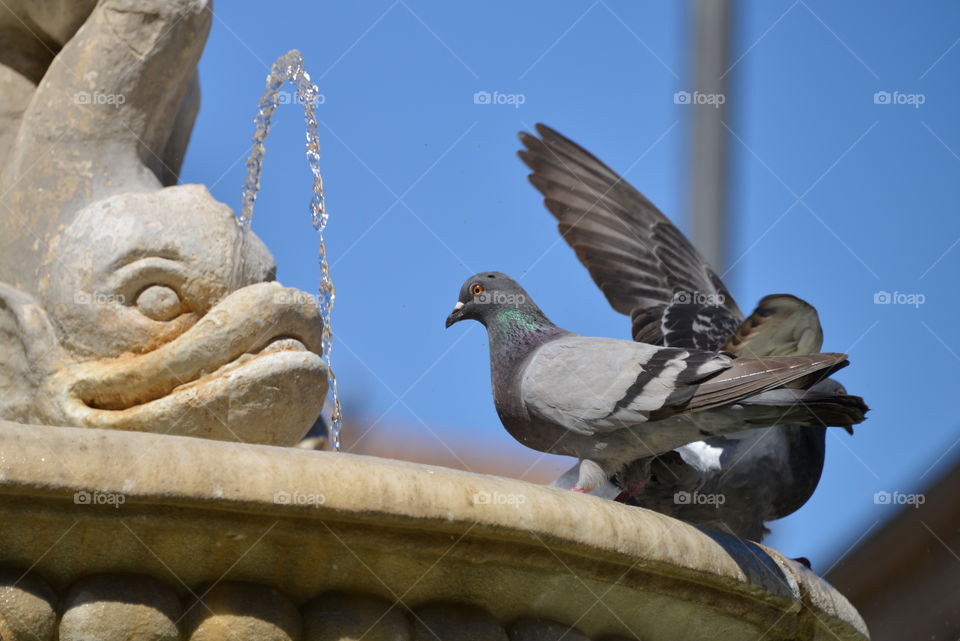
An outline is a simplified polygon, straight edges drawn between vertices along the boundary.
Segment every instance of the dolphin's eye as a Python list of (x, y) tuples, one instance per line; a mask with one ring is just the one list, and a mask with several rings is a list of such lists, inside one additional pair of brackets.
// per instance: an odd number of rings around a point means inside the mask
[(471, 291), (474, 295), (478, 295), (482, 294), (485, 290), (485, 289), (482, 285), (478, 284), (474, 284), (471, 289)]
[(175, 290), (165, 285), (151, 285), (140, 292), (136, 300), (136, 304), (140, 311), (147, 317), (157, 321), (169, 321), (180, 315), (184, 310), (179, 296)]
[(116, 267), (105, 284), (105, 288), (116, 293), (127, 306), (134, 308), (145, 317), (151, 320), (163, 322), (169, 321), (193, 310), (193, 305), (189, 295), (184, 294), (189, 291), (189, 277), (183, 262), (175, 258), (167, 258), (157, 255), (147, 256), (135, 255), (117, 260), (120, 266)]

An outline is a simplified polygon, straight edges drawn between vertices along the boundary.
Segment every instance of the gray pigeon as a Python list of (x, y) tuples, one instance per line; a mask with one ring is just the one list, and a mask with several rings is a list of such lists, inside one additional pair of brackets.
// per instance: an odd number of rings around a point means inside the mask
[(455, 308), (446, 321), (446, 327), (465, 319), (477, 320), (487, 328), (494, 399), (498, 414), (507, 431), (522, 444), (539, 451), (576, 457), (581, 461), (573, 491), (590, 492), (637, 460), (659, 456), (700, 439), (780, 424), (848, 427), (863, 420), (865, 408), (861, 399), (852, 396), (811, 391), (807, 388), (847, 364), (846, 355), (828, 353), (743, 359), (715, 351), (667, 347), (625, 340), (579, 336), (555, 326), (515, 281), (499, 272), (480, 272), (462, 285)]
[[(546, 207), (558, 219), (560, 230), (615, 309), (632, 317), (634, 339), (663, 346), (717, 350), (749, 358), (817, 353), (822, 346), (822, 332), (815, 308), (788, 293), (766, 296), (746, 321), (724, 285), (678, 229), (652, 203), (589, 152), (548, 127), (536, 125), (542, 140), (524, 132), (519, 135), (526, 149), (518, 155), (533, 171), (529, 181), (544, 194)], [(824, 461), (825, 427), (779, 424), (768, 429), (753, 429), (690, 443), (660, 457), (633, 461), (620, 473), (619, 487), (607, 482), (592, 493), (609, 497), (617, 491), (621, 501), (636, 493), (631, 502), (690, 521), (707, 524), (759, 541), (766, 530), (763, 522), (783, 517), (797, 510), (810, 498), (819, 481)], [(824, 380), (811, 387), (810, 394), (845, 395), (843, 387), (834, 380)], [(570, 489), (578, 473), (577, 465), (553, 483)]]

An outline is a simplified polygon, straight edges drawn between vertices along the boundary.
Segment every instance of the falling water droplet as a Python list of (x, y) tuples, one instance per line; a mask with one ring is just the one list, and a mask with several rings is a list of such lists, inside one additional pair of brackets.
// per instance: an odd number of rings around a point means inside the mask
[(314, 178), (310, 203), (311, 221), (319, 236), (319, 248), (320, 282), (318, 295), (322, 321), (322, 353), (328, 368), (328, 383), (332, 406), (330, 418), (329, 436), (334, 448), (339, 451), (342, 415), (336, 380), (331, 361), (332, 338), (331, 313), (336, 296), (327, 259), (324, 232), (329, 217), (325, 207), (323, 180), (320, 171), (320, 146), (315, 107), (320, 98), (317, 86), (311, 82), (309, 74), (305, 71), (301, 54), (295, 49), (275, 61), (266, 80), (266, 89), (258, 104), (252, 147), (246, 163), (247, 172), (243, 187), (241, 213), (237, 218), (238, 230), (234, 246), (231, 285), (233, 290), (241, 285), (242, 255), (245, 238), (251, 226), (254, 206), (260, 186), (263, 159), (266, 151), (264, 143), (270, 131), (274, 112), (284, 97), (279, 90), (288, 81), (296, 88), (296, 102), (303, 106), (306, 129), (306, 157)]

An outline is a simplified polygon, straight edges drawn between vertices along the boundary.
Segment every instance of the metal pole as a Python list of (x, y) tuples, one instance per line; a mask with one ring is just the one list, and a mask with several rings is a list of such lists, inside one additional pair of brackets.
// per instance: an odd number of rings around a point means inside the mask
[(694, 82), (693, 89), (699, 94), (693, 94), (692, 153), (691, 179), (693, 196), (691, 205), (693, 243), (716, 272), (723, 273), (728, 264), (728, 188), (728, 133), (725, 126), (728, 103), (727, 87), (728, 49), (730, 36), (732, 0), (694, 0), (694, 26), (695, 46), (693, 70)]

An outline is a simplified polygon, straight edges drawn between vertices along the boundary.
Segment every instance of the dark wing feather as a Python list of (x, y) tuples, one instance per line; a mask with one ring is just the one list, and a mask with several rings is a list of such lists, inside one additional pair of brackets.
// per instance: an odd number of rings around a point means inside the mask
[[(743, 317), (735, 302), (719, 278), (679, 230), (642, 194), (589, 152), (545, 125), (537, 124), (538, 137), (522, 132), (519, 138), (526, 148), (518, 154), (531, 170), (530, 181), (544, 195), (546, 208), (558, 219), (561, 234), (574, 250), (614, 309), (632, 317), (634, 339), (642, 342), (695, 349), (718, 349), (734, 331)], [(711, 326), (694, 322), (701, 311), (712, 320)], [(668, 343), (664, 334), (663, 321), (672, 318)]]
[(709, 351), (717, 351), (740, 326), (740, 321), (734, 317), (724, 308), (717, 305), (710, 305), (676, 302), (663, 309), (658, 328), (634, 327), (635, 340), (646, 342), (643, 338), (653, 331), (659, 332), (665, 345), (673, 346), (680, 342), (688, 343), (691, 348)]
[(835, 353), (819, 353), (809, 355), (777, 356), (753, 359), (741, 358), (734, 359), (731, 367), (718, 375), (700, 384), (696, 393), (684, 408), (689, 411), (700, 411), (736, 402), (776, 387), (783, 387), (802, 379), (810, 386), (817, 383), (809, 377), (814, 374), (818, 380), (823, 380), (848, 364), (847, 355)]

